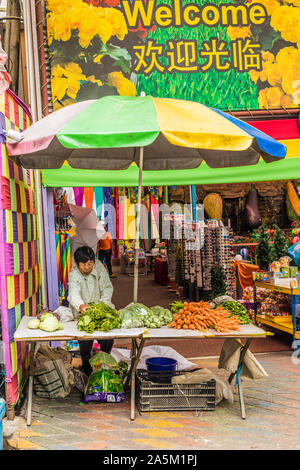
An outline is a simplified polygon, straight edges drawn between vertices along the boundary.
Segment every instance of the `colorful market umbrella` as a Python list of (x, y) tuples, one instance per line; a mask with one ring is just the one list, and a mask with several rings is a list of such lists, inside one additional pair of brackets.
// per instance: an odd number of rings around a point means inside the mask
[(134, 301), (137, 301), (138, 271), (138, 260), (142, 175), (142, 170), (164, 170), (197, 168), (204, 160), (210, 168), (221, 168), (256, 164), (261, 157), (268, 163), (285, 157), (287, 147), (246, 123), (223, 112), (190, 101), (144, 96), (136, 97), (108, 96), (96, 100), (80, 102), (61, 109), (40, 120), (24, 131), (20, 142), (7, 144), (8, 153), (19, 164), (27, 168), (53, 169), (61, 167), (66, 159), (72, 168), (111, 170), (125, 170), (135, 161), (139, 166), (139, 171), (136, 234), (136, 252), (134, 278)]

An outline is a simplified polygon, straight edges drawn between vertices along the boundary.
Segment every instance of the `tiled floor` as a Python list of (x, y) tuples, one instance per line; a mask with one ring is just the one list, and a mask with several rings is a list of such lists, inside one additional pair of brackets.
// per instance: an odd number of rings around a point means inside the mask
[[(258, 380), (243, 379), (243, 385), (246, 407), (246, 420), (241, 419), (237, 392), (233, 392), (235, 399), (233, 405), (223, 400), (213, 412), (165, 412), (136, 414), (136, 420), (130, 421), (130, 403), (112, 404), (80, 404), (80, 396), (76, 393), (63, 400), (48, 400), (34, 397), (32, 427), (23, 426), (13, 441), (9, 439), (9, 444), (20, 449), (40, 450), (45, 449), (56, 450), (60, 449), (133, 450), (212, 449), (216, 450), (233, 449), (300, 449), (300, 362), (293, 360), (291, 351), (284, 351), (276, 353), (257, 354), (256, 357), (270, 375), (266, 378)], [(227, 371), (217, 370), (217, 359), (210, 358), (197, 361), (201, 367), (206, 367), (220, 376), (227, 377)]]

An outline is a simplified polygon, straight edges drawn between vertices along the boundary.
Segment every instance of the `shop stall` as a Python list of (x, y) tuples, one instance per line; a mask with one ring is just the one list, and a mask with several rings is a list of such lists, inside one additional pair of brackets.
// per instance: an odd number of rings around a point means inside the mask
[[(131, 167), (132, 160), (139, 164), (136, 221), (133, 308), (137, 307), (138, 291), (138, 256), (142, 213), (141, 209), (143, 178), (143, 170), (155, 169), (157, 176), (163, 171), (198, 167), (204, 158), (212, 167), (257, 164), (261, 155), (268, 162), (283, 159), (286, 151), (285, 146), (245, 124), (223, 113), (218, 113), (194, 102), (157, 99), (148, 96), (134, 97), (110, 96), (91, 102), (80, 102), (57, 111), (35, 123), (17, 144), (12, 142), (7, 146), (11, 158), (19, 165), (31, 168), (60, 167), (66, 159), (73, 167), (112, 170), (117, 174)], [(159, 329), (169, 324), (162, 337), (202, 338), (216, 336), (220, 338), (237, 337), (265, 336), (265, 332), (242, 320), (238, 307), (215, 305), (215, 309), (207, 302), (200, 302), (195, 305), (181, 305), (178, 311), (172, 311), (170, 319), (157, 320), (159, 314), (149, 307), (143, 308), (146, 312), (142, 322), (141, 345), (135, 350), (139, 351), (147, 337), (151, 337), (153, 324)], [(67, 334), (72, 322), (60, 325), (60, 333), (45, 336), (45, 340), (63, 338), (72, 339), (88, 335), (78, 335), (77, 330), (93, 335), (95, 331), (100, 331), (98, 337), (102, 337), (103, 329), (111, 337), (119, 337), (114, 331), (116, 323), (110, 323), (113, 317), (119, 328), (123, 325), (120, 311), (110, 312), (109, 319), (105, 319), (105, 328), (92, 317), (93, 306), (91, 312), (79, 318), (77, 325), (73, 323), (73, 333)], [(204, 244), (204, 250), (210, 249), (209, 269), (216, 261), (228, 267), (227, 246), (229, 231), (220, 224), (208, 228), (207, 238), (214, 239), (219, 250), (215, 254), (212, 244)], [(21, 327), (15, 337), (25, 345), (34, 338), (40, 339), (44, 336), (38, 331), (35, 336), (27, 329), (19, 336), (20, 331), (30, 320), (23, 318)], [(134, 400), (134, 390), (136, 361), (134, 351), (131, 374), (131, 400)], [(203, 257), (203, 273), (206, 261)], [(181, 113), (184, 105), (186, 113)], [(215, 139), (210, 139), (212, 131)], [(214, 291), (214, 299), (218, 292)], [(121, 335), (129, 335), (123, 331)], [(135, 310), (133, 317), (137, 317)], [(240, 390), (242, 408), (242, 394)]]
[[(237, 369), (230, 374), (229, 380), (230, 384), (235, 376), (238, 386), (241, 414), (242, 419), (246, 419), (245, 406), (240, 375), (243, 364), (244, 357), (250, 345), (251, 339), (256, 338), (265, 338), (267, 334), (264, 330), (253, 325), (241, 325), (238, 331), (218, 332), (215, 330), (207, 328), (206, 331), (186, 330), (176, 330), (166, 327), (151, 329), (140, 328), (130, 329), (114, 329), (108, 332), (96, 331), (88, 335), (82, 331), (79, 332), (75, 322), (71, 321), (63, 324), (63, 328), (50, 334), (37, 329), (33, 330), (28, 328), (29, 318), (24, 317), (15, 334), (15, 340), (21, 344), (31, 343), (31, 371), (29, 380), (29, 395), (27, 413), (27, 425), (31, 425), (31, 417), (33, 394), (33, 360), (34, 344), (37, 342), (43, 342), (59, 340), (116, 339), (130, 339), (131, 343), (131, 366), (126, 377), (124, 386), (130, 382), (130, 419), (135, 420), (135, 406), (141, 404), (136, 402), (135, 388), (136, 386), (136, 376), (137, 366), (144, 347), (147, 340), (166, 340), (170, 339), (183, 340), (199, 340), (207, 338), (218, 338), (223, 341), (230, 338), (242, 339), (246, 339), (246, 343), (241, 347), (240, 352)], [(160, 393), (163, 393), (164, 380), (160, 380)], [(212, 393), (210, 397), (214, 404), (215, 395)], [(190, 405), (188, 409), (192, 410), (196, 408)], [(187, 402), (190, 397), (188, 393), (186, 397)], [(205, 401), (206, 394), (201, 399)], [(167, 405), (163, 409), (169, 409)], [(199, 410), (199, 403), (196, 409)]]

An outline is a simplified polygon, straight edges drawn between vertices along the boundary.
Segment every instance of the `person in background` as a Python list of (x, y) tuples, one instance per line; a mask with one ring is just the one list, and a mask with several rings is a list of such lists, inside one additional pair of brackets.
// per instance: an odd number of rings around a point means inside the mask
[[(76, 319), (85, 312), (90, 302), (98, 303), (102, 301), (113, 307), (111, 300), (113, 292), (113, 287), (106, 270), (102, 263), (95, 259), (95, 254), (92, 248), (85, 246), (81, 246), (74, 252), (75, 267), (70, 270), (69, 277), (68, 303)], [(79, 341), (80, 354), (82, 359), (82, 369), (88, 376), (92, 373), (92, 368), (89, 362), (91, 351), (93, 344), (93, 340)], [(99, 340), (100, 348), (102, 352), (110, 353), (113, 345), (113, 340)]]
[(104, 226), (106, 233), (99, 239), (97, 249), (99, 258), (102, 263), (105, 262), (106, 265), (109, 273), (110, 277), (116, 277), (114, 273), (113, 275), (112, 268), (111, 260), (112, 254), (112, 237), (109, 231), (108, 230), (108, 226), (106, 225)]

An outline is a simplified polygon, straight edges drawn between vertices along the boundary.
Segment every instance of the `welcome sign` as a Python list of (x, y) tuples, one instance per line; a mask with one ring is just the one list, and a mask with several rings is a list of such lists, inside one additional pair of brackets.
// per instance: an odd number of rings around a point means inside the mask
[(47, 0), (47, 22), (48, 42), (51, 54), (51, 78), (53, 102), (56, 108), (78, 101), (114, 94), (134, 96), (144, 92), (153, 96), (187, 99), (225, 110), (290, 108), (300, 106), (300, 0), (249, 0), (242, 3), (223, 0), (216, 0), (212, 3), (202, 0)]

